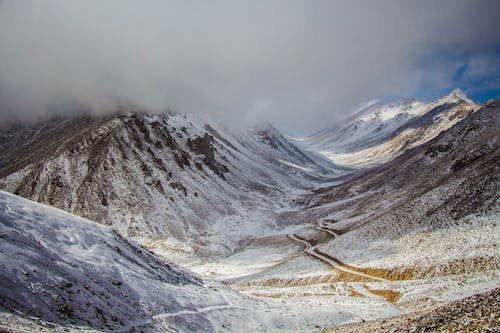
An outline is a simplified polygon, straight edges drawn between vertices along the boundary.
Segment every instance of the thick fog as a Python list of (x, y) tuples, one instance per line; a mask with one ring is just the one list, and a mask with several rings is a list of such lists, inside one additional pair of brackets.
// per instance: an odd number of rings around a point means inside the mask
[(375, 98), (422, 95), (454, 88), (458, 72), (462, 78), (473, 77), (479, 84), (492, 66), (498, 70), (498, 48), (500, 44), (500, 1), (420, 0), (416, 1), (250, 0), (199, 1), (55, 0), (5, 0), (0, 2), (0, 121), (31, 120), (54, 114), (88, 111), (95, 113), (113, 112), (119, 107), (134, 107), (157, 112), (169, 109), (180, 112), (201, 114), (234, 126), (269, 121), (290, 132), (304, 132), (324, 127), (351, 111), (359, 104)]

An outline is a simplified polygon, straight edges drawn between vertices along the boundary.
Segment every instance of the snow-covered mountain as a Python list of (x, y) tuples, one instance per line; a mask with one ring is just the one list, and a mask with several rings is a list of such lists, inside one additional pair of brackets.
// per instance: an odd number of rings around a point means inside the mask
[(389, 163), (364, 172), (342, 185), (322, 189), (308, 198), (307, 203), (315, 213), (321, 216), (323, 221), (330, 221), (330, 227), (342, 235), (325, 247), (329, 253), (335, 253), (339, 259), (352, 264), (369, 267), (410, 269), (417, 275), (441, 270), (443, 275), (466, 271), (470, 272), (500, 268), (496, 239), (499, 231), (498, 185), (500, 181), (500, 108), (491, 104), (477, 111), (427, 143), (410, 150)]
[(356, 112), (342, 128), (337, 127), (321, 131), (306, 138), (310, 145), (318, 150), (322, 150), (334, 147), (338, 149), (342, 152), (350, 151), (360, 147), (365, 147), (375, 142), (387, 139), (388, 136), (398, 128), (406, 123), (410, 119), (422, 114), (425, 107), (425, 103), (410, 99), (405, 99), (386, 104), (378, 102), (370, 103)]
[(428, 104), (410, 99), (397, 101), (389, 104), (371, 103), (357, 111), (344, 126), (322, 131), (305, 138), (297, 141), (312, 150), (320, 153), (335, 163), (348, 166), (366, 166), (389, 161), (407, 150), (430, 140), (462, 119), (480, 107), (457, 88), (449, 94)]
[(221, 127), (206, 124), (199, 119), (176, 114), (150, 115), (138, 112), (102, 117), (87, 117), (56, 119), (31, 127), (21, 126), (1, 133), (0, 148), (3, 152), (0, 158), (0, 188), (40, 202), (48, 204), (113, 227), (125, 236), (129, 236), (148, 246), (160, 245), (161, 249), (176, 254), (179, 261), (186, 257), (212, 256), (233, 251), (249, 238), (271, 231), (276, 225), (277, 216), (273, 209), (289, 205), (298, 189), (307, 187), (336, 173), (327, 161), (302, 150), (290, 142), (275, 129), (269, 126), (252, 130), (246, 133), (235, 135)]
[[(0, 282), (0, 327), (31, 327), (63, 330), (226, 331), (313, 330), (342, 323), (388, 317), (494, 288), (500, 280), (498, 185), (500, 172), (499, 100), (490, 102), (481, 108), (456, 91), (430, 104), (407, 100), (386, 105), (370, 104), (353, 117), (347, 130), (324, 131), (304, 141), (289, 138), (268, 124), (237, 134), (191, 116), (174, 114), (152, 115), (133, 111), (104, 117), (59, 118), (32, 126), (23, 125), (0, 132), (0, 188), (90, 218), (100, 224), (0, 191)], [(361, 168), (341, 168), (321, 155), (321, 141), (327, 146), (336, 144), (348, 154), (360, 154), (346, 163)], [(200, 274), (203, 279), (176, 267), (170, 260), (187, 266)], [(210, 279), (226, 280), (224, 286)]]
[[(303, 221), (302, 228), (289, 233), (289, 239), (302, 247), (302, 253), (252, 275), (234, 278), (234, 285), (244, 292), (275, 297), (282, 295), (314, 295), (331, 301), (333, 307), (337, 307), (348, 299), (364, 309), (359, 303), (367, 302), (381, 312), (388, 303), (400, 310), (414, 310), (432, 307), (440, 303), (465, 297), (497, 287), (500, 281), (500, 253), (498, 247), (498, 236), (500, 232), (500, 210), (498, 204), (498, 186), (500, 182), (500, 103), (493, 101), (456, 124), (430, 141), (410, 150), (388, 163), (339, 178), (336, 184), (328, 184), (303, 196), (296, 211), (287, 213), (289, 218)], [(358, 332), (354, 328), (345, 332)], [(495, 306), (493, 299), (488, 306)]]

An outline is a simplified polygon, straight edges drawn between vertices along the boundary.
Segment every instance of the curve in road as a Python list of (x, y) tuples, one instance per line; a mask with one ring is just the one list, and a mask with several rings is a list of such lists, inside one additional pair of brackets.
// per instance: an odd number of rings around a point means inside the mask
[(289, 234), (288, 237), (295, 241), (299, 242), (305, 245), (305, 250), (301, 253), (306, 253), (320, 260), (330, 266), (340, 271), (362, 277), (382, 282), (388, 282), (388, 280), (378, 277), (353, 270), (346, 267), (346, 265), (339, 260), (329, 255), (327, 255), (318, 250), (315, 245), (313, 246), (306, 240), (296, 236), (295, 234)]

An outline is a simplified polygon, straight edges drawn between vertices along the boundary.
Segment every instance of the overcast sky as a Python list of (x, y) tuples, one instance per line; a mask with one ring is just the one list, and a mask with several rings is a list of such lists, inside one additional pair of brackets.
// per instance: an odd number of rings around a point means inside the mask
[(259, 0), (192, 1), (62, 0), (0, 0), (0, 121), (11, 119), (34, 119), (57, 112), (73, 112), (78, 107), (91, 109), (94, 113), (114, 111), (117, 105), (134, 105), (156, 112), (167, 107), (177, 112), (200, 113), (236, 126), (269, 121), (290, 132), (302, 133), (327, 126), (368, 100), (402, 97), (433, 98), (459, 86), (473, 97), (481, 99), (499, 94), (500, 85), (500, 1), (420, 0), (409, 1)]

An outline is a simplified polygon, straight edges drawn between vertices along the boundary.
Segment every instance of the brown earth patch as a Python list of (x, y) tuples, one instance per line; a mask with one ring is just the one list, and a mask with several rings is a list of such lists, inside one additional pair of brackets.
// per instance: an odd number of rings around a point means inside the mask
[(376, 268), (370, 267), (366, 268), (349, 265), (330, 255), (315, 248), (314, 252), (323, 256), (333, 261), (339, 265), (347, 269), (375, 277), (381, 278), (392, 281), (397, 281), (418, 279), (458, 274), (471, 273), (490, 270), (500, 270), (500, 257), (478, 257), (462, 259), (451, 260), (443, 264), (427, 267), (412, 266), (408, 267), (380, 268)]
[(335, 271), (338, 272), (338, 276), (337, 281), (340, 282), (372, 282), (375, 280), (370, 278), (351, 273), (342, 271), (337, 269), (333, 267), (330, 268)]
[[(433, 277), (467, 273), (490, 270), (500, 269), (499, 258), (478, 258), (464, 259), (451, 261), (443, 265), (432, 267), (415, 267), (379, 268), (362, 268), (346, 264), (331, 256), (318, 250), (318, 253), (336, 262), (342, 266), (353, 271), (392, 281), (398, 281)], [(271, 278), (262, 280), (228, 283), (236, 287), (250, 287), (254, 286), (277, 287), (283, 287), (304, 286), (340, 282), (373, 282), (373, 279), (347, 272), (342, 271), (330, 266), (332, 274), (326, 275), (292, 278)], [(319, 259), (311, 255), (314, 259), (324, 262)], [(396, 297), (395, 295), (389, 297)]]
[(371, 289), (366, 286), (364, 287), (372, 294), (384, 297), (388, 302), (394, 303), (398, 301), (401, 295), (401, 293), (396, 291), (381, 289)]
[(317, 249), (314, 249), (314, 252), (323, 256), (333, 261), (339, 265), (347, 269), (375, 277), (393, 281), (402, 280), (408, 280), (413, 279), (414, 275), (414, 268), (397, 268), (393, 269), (373, 268), (363, 268), (349, 265), (330, 255)]

